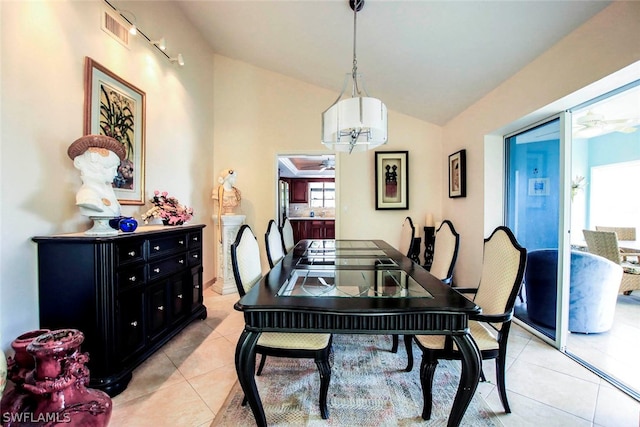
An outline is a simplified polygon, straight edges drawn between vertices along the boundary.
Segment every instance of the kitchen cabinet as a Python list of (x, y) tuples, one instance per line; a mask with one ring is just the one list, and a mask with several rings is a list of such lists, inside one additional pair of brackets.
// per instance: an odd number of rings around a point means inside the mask
[(202, 293), (202, 225), (154, 226), (139, 227), (134, 233), (121, 233), (116, 236), (90, 236), (80, 233), (32, 238), (38, 246), (40, 328), (57, 329), (71, 328), (81, 330), (85, 337), (81, 349), (89, 354), (90, 387), (100, 389), (113, 397), (125, 389), (135, 368), (194, 320), (207, 318)]
[(294, 233), (294, 240), (296, 243), (300, 240), (307, 239), (335, 239), (335, 220), (307, 219), (300, 219), (290, 218), (290, 219)]
[(305, 179), (292, 179), (290, 183), (290, 203), (308, 203), (308, 181)]

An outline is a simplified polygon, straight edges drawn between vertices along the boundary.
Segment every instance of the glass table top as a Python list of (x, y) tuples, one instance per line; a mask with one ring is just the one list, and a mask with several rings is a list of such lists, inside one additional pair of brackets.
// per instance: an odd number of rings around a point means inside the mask
[(355, 249), (379, 249), (378, 245), (375, 242), (367, 240), (314, 240), (309, 244), (308, 248), (313, 249), (333, 249), (340, 248), (344, 249), (348, 248)]
[(391, 258), (384, 256), (358, 257), (345, 257), (335, 256), (335, 254), (310, 254), (300, 257), (297, 262), (297, 266), (302, 267), (319, 267), (328, 266), (332, 267), (347, 266), (345, 267), (358, 266), (380, 268), (399, 268), (398, 264)]
[(433, 298), (433, 296), (412, 278), (402, 270), (396, 269), (379, 268), (364, 270), (349, 270), (295, 269), (289, 278), (281, 287), (277, 294), (281, 297), (343, 297), (352, 298), (356, 297), (381, 298)]

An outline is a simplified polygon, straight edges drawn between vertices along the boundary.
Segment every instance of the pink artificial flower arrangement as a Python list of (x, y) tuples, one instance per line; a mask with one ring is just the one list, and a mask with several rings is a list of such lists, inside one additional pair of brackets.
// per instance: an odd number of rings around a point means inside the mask
[(181, 205), (175, 197), (169, 196), (167, 192), (161, 192), (156, 190), (152, 199), (150, 200), (154, 206), (144, 214), (141, 216), (146, 225), (150, 219), (156, 218), (160, 218), (165, 225), (178, 225), (183, 224), (191, 219), (193, 214), (193, 210), (192, 208)]

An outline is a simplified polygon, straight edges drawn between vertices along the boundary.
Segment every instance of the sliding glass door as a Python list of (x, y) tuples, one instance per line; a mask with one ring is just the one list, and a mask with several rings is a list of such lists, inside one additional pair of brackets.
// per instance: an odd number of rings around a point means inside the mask
[[(529, 252), (543, 249), (548, 250), (545, 256), (549, 259), (547, 264), (552, 271), (541, 272), (546, 277), (555, 277), (558, 271), (560, 247), (561, 227), (561, 202), (563, 191), (561, 132), (561, 117), (556, 117), (542, 123), (532, 126), (506, 138), (507, 202), (506, 223), (513, 231), (518, 240)], [(528, 284), (526, 282), (516, 303), (515, 312), (516, 317), (552, 341), (556, 341), (557, 317), (557, 299), (558, 289), (557, 282), (548, 281), (544, 286), (530, 286), (534, 281)]]

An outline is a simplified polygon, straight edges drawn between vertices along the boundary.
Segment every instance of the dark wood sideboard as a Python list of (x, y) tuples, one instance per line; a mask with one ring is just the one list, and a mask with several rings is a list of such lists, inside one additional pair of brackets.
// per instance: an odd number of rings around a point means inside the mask
[(207, 313), (203, 302), (202, 231), (205, 225), (184, 225), (180, 226), (153, 226), (139, 227), (134, 233), (121, 233), (116, 236), (89, 236), (79, 233), (41, 237), (34, 237), (38, 250), (40, 328), (50, 329), (73, 328), (82, 331), (86, 337), (81, 350), (89, 353), (90, 387), (101, 389), (113, 397), (125, 389), (135, 368), (195, 319), (206, 319)]

